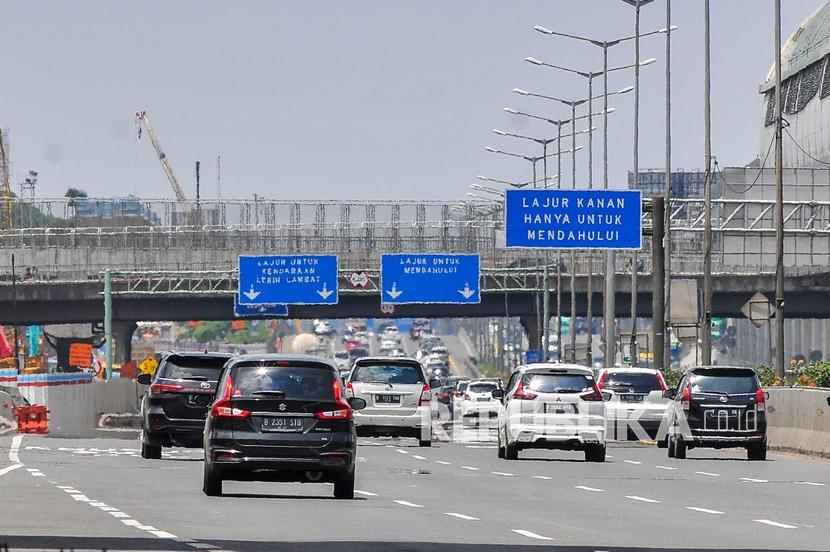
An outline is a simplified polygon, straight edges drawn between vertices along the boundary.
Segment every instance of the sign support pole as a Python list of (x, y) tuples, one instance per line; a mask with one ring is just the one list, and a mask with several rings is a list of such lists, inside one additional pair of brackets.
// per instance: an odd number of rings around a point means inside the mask
[(112, 309), (111, 284), (111, 272), (108, 268), (104, 274), (104, 321), (105, 343), (106, 365), (105, 377), (108, 381), (112, 379), (113, 356)]
[(665, 300), (664, 247), (665, 232), (664, 223), (664, 198), (660, 196), (653, 196), (652, 201), (652, 218), (653, 222), (652, 243), (652, 282), (653, 290), (652, 299), (653, 319), (652, 323), (653, 359), (653, 367), (661, 371), (665, 368), (664, 362), (665, 332), (665, 309), (666, 305)]

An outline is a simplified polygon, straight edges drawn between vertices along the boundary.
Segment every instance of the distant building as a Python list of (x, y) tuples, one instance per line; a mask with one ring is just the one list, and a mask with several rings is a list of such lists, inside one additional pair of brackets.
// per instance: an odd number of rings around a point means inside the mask
[[(674, 170), (671, 174), (671, 189), (672, 197), (680, 199), (687, 199), (704, 198), (705, 173), (701, 171), (692, 171)], [(663, 169), (646, 169), (640, 171), (635, 183), (632, 171), (628, 172), (628, 185), (629, 189), (641, 190), (643, 197), (664, 196), (665, 173)], [(723, 192), (723, 181), (719, 172), (715, 172), (712, 176), (712, 198), (720, 198)]]

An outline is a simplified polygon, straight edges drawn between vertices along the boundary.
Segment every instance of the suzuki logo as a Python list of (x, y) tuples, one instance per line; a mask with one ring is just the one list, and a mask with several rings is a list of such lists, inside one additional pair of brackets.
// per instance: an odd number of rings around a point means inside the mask
[(285, 403), (281, 403), (278, 407), (278, 409), (282, 412), (283, 412), (287, 409), (287, 405)]
[(728, 397), (726, 396), (721, 396), (719, 399), (721, 403), (726, 403), (728, 401)]
[(209, 389), (210, 387), (210, 383), (208, 382), (202, 382), (201, 381), (200, 386), (202, 389)]

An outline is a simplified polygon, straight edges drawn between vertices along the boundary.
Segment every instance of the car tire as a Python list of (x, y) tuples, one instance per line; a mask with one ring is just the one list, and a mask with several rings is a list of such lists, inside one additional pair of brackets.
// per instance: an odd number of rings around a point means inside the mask
[(498, 444), (497, 451), (497, 455), (499, 459), (505, 459), (506, 454), (505, 449), (505, 448), (502, 443), (501, 438), (501, 433), (499, 432)]
[(355, 482), (354, 471), (352, 473), (336, 480), (334, 483), (334, 497), (337, 499), (341, 499), (350, 500), (354, 498), (354, 486)]
[(223, 481), (221, 477), (212, 474), (206, 464), (203, 470), (203, 493), (208, 496), (221, 496), (222, 494)]
[(519, 450), (517, 446), (508, 444), (505, 444), (505, 454), (504, 458), (507, 460), (518, 460), (518, 454)]
[(674, 439), (667, 435), (666, 440), (666, 446), (668, 458), (675, 458), (675, 450)]
[(585, 462), (596, 462), (600, 463), (605, 462), (606, 456), (606, 446), (597, 444), (586, 445), (585, 454)]
[(656, 446), (659, 448), (668, 448), (668, 436), (662, 440), (660, 440), (656, 441)]
[(432, 441), (430, 440), (420, 440), (419, 438), (419, 447), (431, 447), (432, 445)]
[(750, 444), (747, 448), (747, 457), (749, 461), (765, 461), (767, 454), (767, 445), (766, 441), (759, 443), (754, 443)]
[(141, 457), (145, 459), (161, 459), (162, 455), (162, 445), (154, 445), (150, 444), (143, 440), (142, 439), (141, 450)]
[(674, 440), (674, 457), (677, 459), (685, 459), (687, 455), (687, 446), (682, 437), (676, 436)]

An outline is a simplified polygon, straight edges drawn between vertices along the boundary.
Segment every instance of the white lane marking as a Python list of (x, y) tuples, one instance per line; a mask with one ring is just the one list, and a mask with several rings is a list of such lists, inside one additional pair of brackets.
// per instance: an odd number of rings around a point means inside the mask
[(147, 531), (151, 534), (160, 538), (167, 539), (175, 539), (178, 537), (177, 536), (168, 532), (159, 530), (155, 530), (151, 531)]
[(469, 466), (461, 466), (462, 469), (473, 471), (478, 471), (479, 469), (480, 468)]
[(355, 490), (354, 492), (357, 494), (364, 496), (378, 496), (377, 494), (372, 492), (360, 490)]
[(508, 477), (512, 477), (516, 475), (512, 473), (494, 471), (492, 472), (490, 472), (494, 475)]
[(446, 512), (445, 515), (451, 516), (460, 519), (470, 521), (477, 521), (480, 519), (475, 517), (459, 513), (451, 512)]
[(0, 476), (6, 475), (6, 474), (11, 472), (24, 466), (23, 465), (18, 463), (4, 468), (0, 469)]
[(419, 455), (413, 455), (413, 458), (421, 460), (426, 460), (428, 459), (424, 457)]
[(658, 469), (667, 470), (674, 471), (672, 470), (676, 470), (679, 468), (666, 466), (661, 465), (657, 465), (655, 467)]
[(129, 526), (136, 527), (140, 526), (141, 524), (142, 523), (137, 520), (133, 519), (122, 519), (121, 522), (125, 525)]
[(636, 495), (630, 495), (632, 496), (627, 496), (625, 497), (632, 500), (639, 501), (649, 503), (661, 503), (661, 501), (638, 496)]
[(443, 461), (442, 461), (438, 460), (440, 461), (436, 461), (434, 462), (443, 465), (451, 465), (451, 462)]
[(113, 517), (120, 519), (127, 518), (131, 517), (129, 515), (123, 512), (117, 510), (108, 512)]
[(191, 547), (199, 549), (217, 549), (220, 548), (216, 546), (208, 543), (194, 542), (186, 542), (185, 544)]
[(51, 450), (50, 447), (36, 446), (26, 446), (25, 449), (28, 450), (38, 450), (47, 451)]
[(90, 506), (96, 507), (97, 508), (106, 507), (107, 505), (106, 503), (100, 502), (90, 502)]
[(552, 477), (539, 475), (534, 475), (533, 478), (544, 480), (552, 480)]
[(606, 454), (606, 458), (614, 458), (614, 456)]
[(819, 486), (825, 486), (825, 484), (823, 483), (807, 481), (795, 481), (794, 484), (798, 485)]
[(74, 487), (68, 486), (59, 486), (61, 485), (57, 486), (58, 489), (65, 490), (70, 489), (74, 489)]
[(752, 521), (779, 528), (790, 529), (796, 529), (797, 526), (765, 519), (757, 519)]
[(118, 511), (118, 509), (110, 506), (102, 506), (97, 508), (105, 512), (114, 512)]
[(587, 486), (583, 486), (579, 485), (581, 486), (577, 486), (574, 488), (578, 489), (591, 492), (604, 492), (604, 490), (603, 489), (595, 488)]
[(155, 531), (157, 530), (154, 526), (146, 525), (138, 525), (137, 528), (144, 531)]
[(19, 456), (19, 451), (22, 441), (24, 435), (21, 434), (13, 436), (8, 455), (10, 462), (16, 464), (21, 463)]
[(73, 489), (64, 489), (64, 493), (65, 492), (72, 495), (73, 494), (82, 494), (81, 491), (75, 490), (77, 489), (71, 488)]
[(409, 454), (409, 452), (401, 449), (397, 449), (396, 448), (397, 452), (404, 454)]
[(30, 474), (35, 477), (45, 477), (45, 474), (41, 472), (34, 472)]
[(553, 540), (552, 538), (541, 535), (527, 530), (519, 529), (513, 529), (512, 532), (513, 532), (526, 537), (538, 540), (542, 540), (549, 541)]
[(740, 480), (745, 482), (760, 483), (768, 483), (768, 480), (763, 479), (749, 478), (741, 477), (743, 478), (739, 478)]
[(415, 508), (423, 508), (423, 506), (421, 505), (402, 500), (394, 500), (394, 502), (400, 505)]
[(717, 515), (724, 515), (724, 512), (720, 511), (703, 508), (697, 507), (685, 507), (685, 509), (698, 512)]
[(625, 460), (624, 461), (624, 462), (629, 464), (638, 465), (642, 464), (643, 463), (639, 461)]
[(89, 498), (84, 495), (80, 494), (75, 494), (71, 495), (74, 500), (82, 502), (92, 502)]
[(699, 471), (698, 471), (694, 473), (696, 474), (714, 477), (719, 477), (720, 475), (716, 473), (707, 472)]
[(27, 468), (26, 471), (33, 473), (39, 471), (38, 469), (34, 468)]

